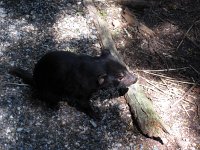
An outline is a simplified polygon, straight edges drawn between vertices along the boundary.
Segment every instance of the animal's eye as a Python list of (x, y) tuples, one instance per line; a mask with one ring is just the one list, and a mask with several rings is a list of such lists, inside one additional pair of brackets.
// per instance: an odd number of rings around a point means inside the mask
[(119, 73), (117, 76), (118, 79), (121, 80), (124, 78), (124, 74), (123, 73)]

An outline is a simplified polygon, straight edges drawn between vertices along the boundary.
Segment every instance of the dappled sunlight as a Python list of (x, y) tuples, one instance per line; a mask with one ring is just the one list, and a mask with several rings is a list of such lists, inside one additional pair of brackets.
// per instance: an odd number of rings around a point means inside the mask
[[(198, 111), (199, 104), (198, 100), (199, 94), (199, 84), (198, 80), (199, 75), (198, 68), (195, 62), (193, 66), (188, 64), (190, 57), (184, 57), (186, 52), (189, 53), (189, 49), (196, 50), (194, 41), (191, 41), (186, 47), (187, 52), (182, 51), (185, 45), (184, 44), (185, 37), (190, 40), (186, 34), (192, 29), (192, 25), (185, 29), (181, 25), (169, 20), (165, 20), (161, 17), (157, 16), (160, 14), (149, 15), (149, 20), (160, 20), (154, 25), (150, 26), (141, 20), (140, 20), (144, 27), (140, 29), (147, 29), (147, 33), (151, 33), (150, 31), (154, 31), (149, 35), (138, 30), (137, 24), (133, 25), (127, 23), (121, 15), (122, 9), (117, 5), (112, 5), (108, 7), (103, 7), (101, 14), (102, 14), (102, 18), (106, 20), (117, 48), (127, 65), (129, 65), (132, 69), (137, 71), (140, 77), (139, 82), (144, 89), (147, 96), (151, 99), (155, 109), (162, 119), (169, 127), (171, 133), (175, 138), (175, 142), (182, 148), (186, 148), (190, 146), (199, 146), (193, 143), (199, 135), (196, 131), (197, 122), (199, 118), (199, 109)], [(137, 18), (138, 12), (133, 11), (132, 16)], [(198, 56), (194, 55), (192, 57), (196, 58)], [(191, 64), (193, 64), (191, 59)], [(192, 46), (191, 43), (194, 43)], [(132, 21), (129, 17), (130, 21)]]
[[(57, 42), (68, 41), (70, 41), (72, 39), (79, 39), (86, 38), (84, 39), (91, 38), (95, 40), (96, 40), (97, 37), (90, 37), (91, 33), (91, 32), (95, 32), (95, 29), (93, 28), (89, 28), (88, 23), (87, 25), (88, 20), (84, 17), (81, 15), (79, 15), (77, 14), (76, 18), (70, 15), (67, 15), (67, 14), (57, 19), (53, 26), (54, 32), (54, 37)], [(80, 29), (80, 25), (81, 23), (81, 27)]]
[(9, 113), (5, 107), (4, 109), (1, 105), (0, 110), (0, 131), (1, 135), (0, 140), (1, 138), (0, 146), (1, 150), (3, 148), (4, 150), (6, 146), (7, 147), (10, 145), (1, 145), (1, 142), (3, 142), (7, 141), (9, 143), (14, 143), (16, 142), (15, 135), (16, 131), (16, 127), (12, 125), (14, 124), (10, 123), (13, 121), (13, 117), (12, 115), (8, 115)]
[[(1, 29), (0, 33), (1, 33), (0, 37), (4, 39), (5, 40), (1, 40), (0, 47), (0, 59), (2, 63), (8, 63), (12, 66), (14, 66), (16, 62), (16, 58), (15, 61), (11, 61), (11, 55), (13, 55), (15, 54), (15, 50), (14, 52), (10, 51), (11, 47), (13, 47), (18, 48), (20, 44), (18, 44), (23, 42), (24, 47), (27, 44), (36, 44), (36, 38), (38, 35), (38, 29), (32, 24), (31, 24), (24, 18), (23, 17), (14, 19), (8, 15), (4, 8), (0, 8), (0, 15), (2, 18), (0, 19)], [(9, 53), (9, 55), (5, 55), (5, 53)]]
[[(7, 72), (11, 66), (19, 66), (32, 72), (34, 64), (45, 54), (50, 51), (63, 50), (67, 50), (82, 54), (95, 55), (100, 54), (102, 46), (100, 37), (93, 20), (82, 1), (51, 0), (47, 1), (30, 1), (20, 0), (19, 4), (12, 0), (6, 1), (0, 3), (0, 83), (0, 148), (42, 149), (46, 148), (59, 149), (94, 149), (98, 148), (103, 149), (126, 149), (135, 148), (135, 145), (140, 145), (150, 149), (157, 145), (161, 149), (173, 147), (175, 150), (178, 142), (178, 147), (191, 149), (198, 146), (200, 140), (199, 135), (200, 127), (199, 122), (200, 106), (199, 97), (200, 93), (199, 82), (200, 75), (198, 66), (199, 56), (199, 44), (197, 40), (199, 36), (199, 23), (190, 22), (188, 26), (182, 26), (183, 22), (179, 22), (178, 17), (173, 19), (173, 14), (179, 10), (174, 7), (172, 12), (164, 2), (159, 2), (159, 6), (149, 7), (143, 9), (139, 11), (135, 10), (128, 6), (123, 7), (111, 1), (96, 1), (95, 5), (101, 18), (106, 21), (117, 49), (124, 61), (130, 69), (138, 74), (139, 78), (138, 82), (145, 92), (148, 98), (152, 101), (154, 108), (161, 118), (167, 124), (174, 139), (165, 139), (164, 145), (147, 138), (139, 133), (135, 128), (135, 121), (131, 117), (131, 113), (124, 97), (102, 100), (98, 97), (93, 106), (102, 116), (102, 120), (98, 122), (91, 119), (83, 113), (70, 106), (65, 102), (61, 102), (59, 110), (55, 111), (47, 108), (41, 102), (36, 102), (31, 88), (22, 83), (19, 79), (12, 76)], [(128, 21), (121, 15), (126, 7), (130, 9), (129, 19)], [(184, 21), (188, 22), (188, 15)], [(164, 15), (158, 13), (162, 11)], [(169, 13), (172, 18), (168, 18)]]
[[(95, 49), (99, 50), (100, 48), (99, 41), (98, 43), (97, 31), (90, 16), (86, 13), (84, 16), (82, 12), (78, 12), (72, 15), (71, 15), (67, 13), (61, 13), (55, 17), (55, 21), (51, 27), (53, 39), (58, 47), (63, 50), (71, 51), (79, 53), (85, 53), (91, 55), (92, 51), (88, 51), (91, 49)], [(85, 45), (85, 42), (89, 43), (87, 44), (89, 45)], [(66, 10), (64, 11), (67, 11), (67, 7)]]
[[(30, 42), (32, 38), (36, 37), (37, 33), (37, 28), (33, 25), (29, 23), (23, 18), (22, 19), (18, 19), (12, 20), (14, 19), (8, 19), (5, 21), (3, 21), (1, 25), (2, 25), (4, 30), (2, 31), (1, 32), (1, 36), (3, 36), (7, 35), (6, 41), (3, 42), (3, 46), (10, 46), (5, 44), (8, 43), (8, 42), (14, 44), (18, 42), (20, 42), (20, 40), (24, 40), (25, 39), (30, 41), (28, 42)], [(9, 24), (8, 24), (9, 22), (13, 22)]]
[[(199, 92), (199, 88), (196, 83), (191, 82), (187, 82), (187, 80), (175, 78), (169, 78), (171, 77), (163, 74), (165, 73), (162, 73), (163, 77), (159, 77), (160, 74), (161, 76), (161, 72), (156, 72), (152, 73), (154, 71), (149, 71), (154, 75), (152, 76), (148, 77), (147, 76), (148, 72), (145, 76), (143, 73), (141, 79), (142, 81), (140, 85), (144, 88), (147, 95), (152, 101), (155, 109), (159, 114), (163, 121), (169, 126), (171, 135), (175, 136), (175, 141), (177, 142), (184, 147), (186, 147), (190, 145), (197, 135), (196, 130), (193, 129), (194, 126), (196, 126), (193, 121), (198, 119), (199, 114), (198, 116), (199, 111), (198, 109), (199, 101), (198, 103)], [(153, 79), (153, 77), (153, 76), (158, 79)]]
[(160, 24), (154, 28), (158, 33), (161, 32), (163, 33), (163, 36), (172, 35), (174, 34), (174, 37), (176, 34), (176, 36), (180, 35), (180, 32), (177, 33), (177, 31), (181, 31), (180, 30), (178, 26), (173, 24), (169, 22), (164, 22)]
[[(12, 47), (16, 49), (20, 47), (18, 46), (22, 46), (27, 47), (27, 45), (37, 45), (37, 41), (38, 31), (37, 27), (36, 27), (32, 24), (28, 23), (26, 19), (23, 18), (19, 19), (14, 19), (10, 18), (7, 16), (8, 18), (2, 22), (0, 20), (3, 30), (1, 30), (1, 34), (0, 36), (4, 37), (4, 40), (1, 41), (0, 48), (1, 48), (0, 53), (0, 60), (5, 63), (9, 64), (12, 66), (16, 65), (18, 59), (12, 60), (12, 56), (16, 54), (16, 51), (10, 51)], [(4, 55), (7, 53), (8, 53), (8, 55)], [(19, 44), (23, 42), (23, 44)], [(28, 51), (28, 48), (27, 49)]]

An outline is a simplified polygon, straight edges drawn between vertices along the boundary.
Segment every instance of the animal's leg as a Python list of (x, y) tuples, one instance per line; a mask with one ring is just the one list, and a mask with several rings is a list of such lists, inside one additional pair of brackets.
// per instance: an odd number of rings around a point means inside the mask
[(39, 95), (41, 100), (45, 102), (46, 102), (47, 106), (53, 109), (58, 109), (59, 107), (58, 102), (59, 104), (60, 99), (61, 98), (57, 95), (51, 92), (46, 90), (41, 90), (43, 91), (39, 91)]
[(79, 101), (78, 102), (78, 109), (83, 112), (85, 113), (92, 118), (96, 120), (99, 120), (100, 119), (100, 115), (97, 114), (92, 108), (89, 100), (81, 100)]

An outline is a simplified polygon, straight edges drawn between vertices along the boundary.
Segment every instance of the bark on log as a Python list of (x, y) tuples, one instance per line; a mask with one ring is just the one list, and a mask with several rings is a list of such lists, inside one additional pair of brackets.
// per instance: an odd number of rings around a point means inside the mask
[(122, 13), (123, 18), (127, 21), (128, 24), (134, 27), (137, 27), (138, 30), (142, 35), (143, 36), (147, 38), (153, 37), (155, 35), (154, 31), (153, 31), (144, 24), (139, 22), (137, 18), (133, 13), (134, 12), (132, 12), (126, 7)]
[(123, 64), (125, 65), (122, 58), (121, 57), (117, 51), (117, 50), (114, 43), (112, 39), (112, 37), (105, 21), (103, 21), (103, 18), (102, 20), (99, 14), (98, 16), (98, 12), (93, 3), (92, 0), (85, 0), (85, 5), (88, 9), (90, 14), (93, 18), (93, 20), (99, 34), (99, 38), (101, 43), (101, 46), (106, 49), (109, 49), (112, 55), (116, 58)]
[(142, 87), (138, 84), (134, 84), (136, 85), (131, 85), (128, 92), (125, 96), (126, 99), (129, 105), (133, 116), (137, 122), (138, 125), (143, 133), (144, 134), (150, 137), (161, 137), (162, 132), (165, 131), (163, 132), (169, 133), (169, 132), (165, 124), (164, 124), (159, 116), (154, 110), (152, 102), (147, 98), (144, 92)]
[(151, 1), (145, 0), (116, 0), (119, 4), (123, 5), (130, 6), (133, 8), (139, 9), (143, 9), (151, 6)]
[[(125, 97), (130, 107), (131, 112), (137, 123), (142, 133), (150, 137), (160, 137), (163, 132), (168, 132), (166, 126), (161, 120), (158, 114), (154, 111), (153, 106), (151, 102), (146, 96), (142, 88), (136, 83), (130, 87), (128, 92), (126, 96)], [(101, 39), (102, 45), (105, 48), (109, 49), (111, 52), (111, 54), (124, 64), (125, 64), (122, 59), (117, 50), (111, 36), (110, 32), (106, 23), (103, 19), (101, 19), (92, 1), (93, 0), (85, 0), (85, 5), (88, 9), (90, 13), (90, 14), (93, 18), (96, 27), (99, 33), (99, 38)]]
[(150, 0), (94, 0), (95, 3), (95, 1), (99, 2), (103, 2), (102, 3), (106, 1), (113, 2), (123, 5), (129, 6), (133, 8), (140, 9), (150, 7), (151, 5), (154, 1)]

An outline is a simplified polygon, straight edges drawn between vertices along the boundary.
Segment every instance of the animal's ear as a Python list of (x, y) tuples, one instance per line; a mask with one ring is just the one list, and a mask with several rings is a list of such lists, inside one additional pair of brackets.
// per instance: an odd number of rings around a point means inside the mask
[(105, 81), (106, 76), (107, 78), (107, 74), (102, 74), (104, 75), (101, 75), (98, 77), (98, 81), (99, 85), (102, 85)]
[(107, 49), (103, 49), (101, 55), (101, 57), (106, 57), (111, 55), (110, 51)]

